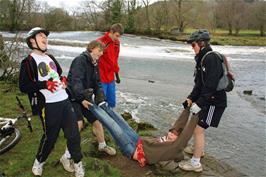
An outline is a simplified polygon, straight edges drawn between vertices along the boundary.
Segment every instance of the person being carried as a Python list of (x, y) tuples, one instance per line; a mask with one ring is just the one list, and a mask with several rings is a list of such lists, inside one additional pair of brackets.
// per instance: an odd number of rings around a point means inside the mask
[(142, 167), (146, 164), (153, 164), (162, 161), (174, 160), (179, 161), (184, 159), (183, 151), (192, 135), (196, 125), (198, 121), (198, 115), (192, 115), (189, 120), (190, 111), (190, 107), (183, 110), (180, 116), (175, 123), (168, 133), (167, 136), (158, 138), (150, 137), (142, 137), (137, 134), (128, 124), (123, 118), (107, 105), (104, 99), (101, 95), (95, 95), (93, 100), (93, 89), (88, 89), (83, 92), (84, 99), (85, 99), (94, 104), (88, 108), (91, 111), (110, 133), (124, 155), (131, 159), (138, 161), (140, 166)]
[[(74, 163), (74, 165), (70, 159), (65, 158), (62, 156), (60, 160), (63, 164), (65, 169), (71, 172), (75, 172), (75, 177), (83, 177), (85, 172), (84, 171), (82, 163), (82, 156), (80, 144), (80, 136), (74, 112), (65, 89), (66, 87), (66, 77), (61, 76), (62, 70), (59, 64), (53, 56), (46, 53), (47, 49), (49, 31), (43, 28), (35, 27), (27, 33), (26, 41), (28, 46), (32, 51), (21, 63), (19, 78), (19, 87), (21, 91), (28, 94), (34, 111), (35, 113), (39, 113), (41, 120), (44, 132), (40, 142), (39, 148), (32, 169), (33, 174), (37, 176), (41, 176), (43, 171), (43, 165), (51, 152), (58, 137), (61, 128), (67, 141), (67, 145)], [(65, 168), (66, 164), (68, 168)]]
[(119, 39), (124, 32), (124, 28), (121, 23), (116, 23), (111, 26), (110, 31), (105, 33), (102, 37), (98, 38), (97, 40), (101, 41), (104, 45), (104, 51), (102, 56), (100, 57), (99, 62), (100, 75), (102, 84), (102, 87), (104, 91), (108, 105), (113, 109), (116, 105), (116, 88), (115, 81), (118, 85), (120, 83), (119, 70), (118, 60), (120, 49), (120, 43)]
[[(90, 88), (94, 88), (95, 94), (104, 93), (101, 86), (99, 70), (97, 62), (99, 58), (103, 53), (104, 46), (101, 41), (94, 40), (89, 43), (85, 52), (82, 53), (78, 56), (72, 61), (68, 75), (68, 81), (67, 90), (70, 96), (72, 105), (75, 111), (76, 116), (78, 119), (78, 123), (81, 130), (83, 123), (83, 115), (93, 126), (93, 132), (96, 136), (98, 143), (99, 143), (98, 148), (99, 151), (102, 151), (110, 155), (116, 155), (116, 150), (106, 144), (104, 135), (104, 131), (102, 125), (92, 113), (88, 109), (92, 104), (86, 100), (83, 95), (84, 90)], [(65, 154), (68, 158), (70, 156), (67, 149)]]

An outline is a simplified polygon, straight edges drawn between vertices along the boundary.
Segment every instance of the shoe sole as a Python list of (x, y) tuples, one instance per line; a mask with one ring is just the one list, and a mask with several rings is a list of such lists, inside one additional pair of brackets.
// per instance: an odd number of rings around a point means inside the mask
[(197, 172), (198, 173), (203, 171), (203, 168), (197, 169), (184, 169), (182, 166), (182, 164), (179, 164), (179, 168), (184, 171)]
[(192, 170), (183, 169), (183, 168), (179, 166), (180, 169), (184, 171), (195, 172), (197, 172), (198, 173), (203, 171), (203, 169), (190, 169)]

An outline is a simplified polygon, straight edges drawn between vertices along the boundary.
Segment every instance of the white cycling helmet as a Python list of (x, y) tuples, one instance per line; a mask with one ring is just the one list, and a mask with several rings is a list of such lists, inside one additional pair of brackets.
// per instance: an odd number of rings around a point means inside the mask
[[(36, 34), (41, 33), (39, 32), (43, 32), (46, 36), (48, 36), (50, 32), (47, 30), (43, 28), (39, 27), (35, 27), (33, 28), (27, 33), (26, 38), (26, 42), (29, 48), (33, 49), (33, 48), (31, 44), (30, 39), (33, 38), (36, 40), (35, 38)], [(47, 50), (43, 51), (43, 50), (39, 48), (38, 44), (37, 45), (38, 48), (35, 48), (42, 51), (43, 52), (44, 52)]]

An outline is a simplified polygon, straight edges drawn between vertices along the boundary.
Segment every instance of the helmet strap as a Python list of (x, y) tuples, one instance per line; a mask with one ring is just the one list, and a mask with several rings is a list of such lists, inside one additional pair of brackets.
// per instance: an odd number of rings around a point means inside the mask
[(43, 53), (45, 53), (47, 51), (47, 47), (45, 50), (43, 50), (40, 48), (36, 39), (36, 36), (34, 36), (34, 39), (37, 46), (37, 49), (36, 47), (32, 47), (32, 49), (35, 49), (41, 51)]

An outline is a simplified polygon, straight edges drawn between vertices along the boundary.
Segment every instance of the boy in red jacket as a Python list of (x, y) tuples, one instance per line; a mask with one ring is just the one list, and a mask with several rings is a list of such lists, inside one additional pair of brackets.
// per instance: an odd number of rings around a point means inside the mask
[(104, 44), (105, 48), (103, 55), (100, 57), (99, 62), (100, 75), (103, 89), (107, 100), (108, 105), (113, 108), (115, 107), (116, 103), (116, 99), (115, 90), (116, 92), (115, 83), (115, 76), (116, 78), (116, 83), (120, 84), (119, 71), (118, 58), (120, 50), (120, 43), (119, 39), (124, 32), (124, 28), (123, 28), (122, 24), (118, 23), (111, 25), (110, 31), (105, 33), (103, 37), (101, 37), (96, 40), (99, 40)]

